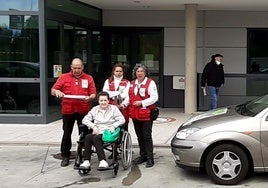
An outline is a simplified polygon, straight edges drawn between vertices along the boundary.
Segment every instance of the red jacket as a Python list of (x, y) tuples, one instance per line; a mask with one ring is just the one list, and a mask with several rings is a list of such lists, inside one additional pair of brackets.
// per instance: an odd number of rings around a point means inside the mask
[(130, 116), (133, 120), (148, 121), (150, 120), (150, 115), (151, 109), (155, 108), (156, 106), (157, 105), (153, 104), (144, 108), (141, 106), (137, 107), (132, 104), (136, 101), (140, 101), (146, 99), (150, 97), (148, 93), (148, 91), (149, 85), (152, 79), (148, 78), (145, 85), (141, 85), (140, 88), (145, 88), (145, 96), (143, 97), (140, 96), (139, 92), (139, 90), (135, 96), (135, 94), (134, 90), (136, 86), (135, 84), (135, 80), (131, 81), (131, 85), (129, 91), (129, 99), (130, 101), (129, 106), (129, 110)]
[[(92, 94), (96, 94), (96, 89), (94, 81), (92, 76), (87, 74), (83, 73), (76, 79), (73, 75), (71, 70), (69, 73), (62, 74), (58, 79), (56, 83), (54, 84), (52, 88), (55, 89), (62, 91), (64, 94), (73, 95), (80, 95), (89, 96)], [(62, 101), (62, 114), (71, 114), (77, 112), (81, 114), (87, 114), (90, 109), (90, 103), (87, 101), (76, 99), (63, 98)]]

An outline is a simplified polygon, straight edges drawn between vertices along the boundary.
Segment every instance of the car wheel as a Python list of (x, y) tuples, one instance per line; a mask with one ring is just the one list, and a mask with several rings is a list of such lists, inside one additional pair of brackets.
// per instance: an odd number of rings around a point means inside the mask
[(217, 146), (210, 151), (209, 152), (206, 158), (205, 163), (205, 168), (208, 175), (212, 180), (218, 184), (227, 185), (234, 185), (238, 183), (243, 179), (244, 179), (248, 172), (249, 168), (249, 164), (248, 159), (246, 154), (242, 149), (235, 145), (229, 144), (225, 144)]

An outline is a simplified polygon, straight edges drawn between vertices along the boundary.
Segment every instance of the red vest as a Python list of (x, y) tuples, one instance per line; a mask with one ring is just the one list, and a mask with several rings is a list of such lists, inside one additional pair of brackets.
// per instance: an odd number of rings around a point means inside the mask
[(141, 85), (139, 89), (144, 88), (145, 90), (145, 96), (141, 96), (138, 91), (136, 95), (134, 91), (136, 86), (135, 84), (135, 80), (131, 81), (131, 83), (129, 91), (129, 99), (130, 101), (129, 106), (130, 116), (133, 120), (148, 121), (150, 120), (150, 115), (151, 109), (155, 108), (156, 106), (157, 105), (153, 104), (144, 108), (141, 106), (137, 107), (132, 104), (136, 101), (140, 101), (149, 98), (150, 96), (148, 93), (148, 91), (149, 85), (152, 80), (153, 79), (148, 78), (145, 84), (146, 85)]
[[(122, 110), (120, 109), (121, 112), (125, 119), (125, 123), (128, 124), (129, 122), (129, 108), (127, 107)], [(124, 79), (123, 78), (120, 82), (117, 90), (119, 90), (119, 87), (122, 86), (126, 87), (128, 82), (128, 80)], [(110, 84), (109, 82), (109, 90), (112, 91), (116, 91), (114, 82), (113, 80)], [(118, 102), (114, 100), (115, 99), (110, 98), (109, 103), (112, 104), (119, 105), (120, 105), (120, 104), (122, 101), (119, 102), (119, 104), (118, 103)]]
[[(96, 94), (96, 89), (94, 81), (92, 76), (84, 73), (83, 72), (77, 80), (77, 82), (71, 72), (62, 75), (61, 76), (53, 86), (54, 89), (58, 89), (62, 91), (64, 94), (75, 95), (81, 95), (88, 96), (91, 94)], [(78, 99), (71, 99), (62, 97), (62, 114), (71, 114), (77, 112), (81, 114), (87, 114), (90, 109), (90, 103), (87, 101), (82, 100)]]
[[(117, 90), (119, 90), (119, 87), (122, 86), (126, 87), (128, 82), (128, 80), (124, 79), (123, 78), (120, 82)], [(110, 84), (109, 82), (109, 91), (116, 91), (114, 82), (113, 80)], [(117, 102), (113, 99), (111, 97), (109, 103), (112, 104), (117, 104)]]

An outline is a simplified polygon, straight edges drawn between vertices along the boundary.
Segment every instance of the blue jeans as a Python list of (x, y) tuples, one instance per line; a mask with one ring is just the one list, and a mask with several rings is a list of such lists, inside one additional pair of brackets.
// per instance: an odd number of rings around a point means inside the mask
[(217, 104), (219, 93), (219, 87), (208, 86), (209, 94), (211, 99), (210, 108), (210, 109), (214, 109), (217, 108)]

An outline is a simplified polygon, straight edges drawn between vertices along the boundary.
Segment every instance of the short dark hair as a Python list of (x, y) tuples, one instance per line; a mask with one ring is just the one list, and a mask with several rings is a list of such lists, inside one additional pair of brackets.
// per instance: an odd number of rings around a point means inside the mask
[(109, 98), (109, 93), (105, 91), (102, 91), (98, 93), (97, 96), (97, 100), (99, 100), (99, 97), (102, 96), (107, 96), (108, 100)]
[(217, 57), (222, 57), (224, 56), (220, 54), (216, 54), (215, 53), (214, 58)]

